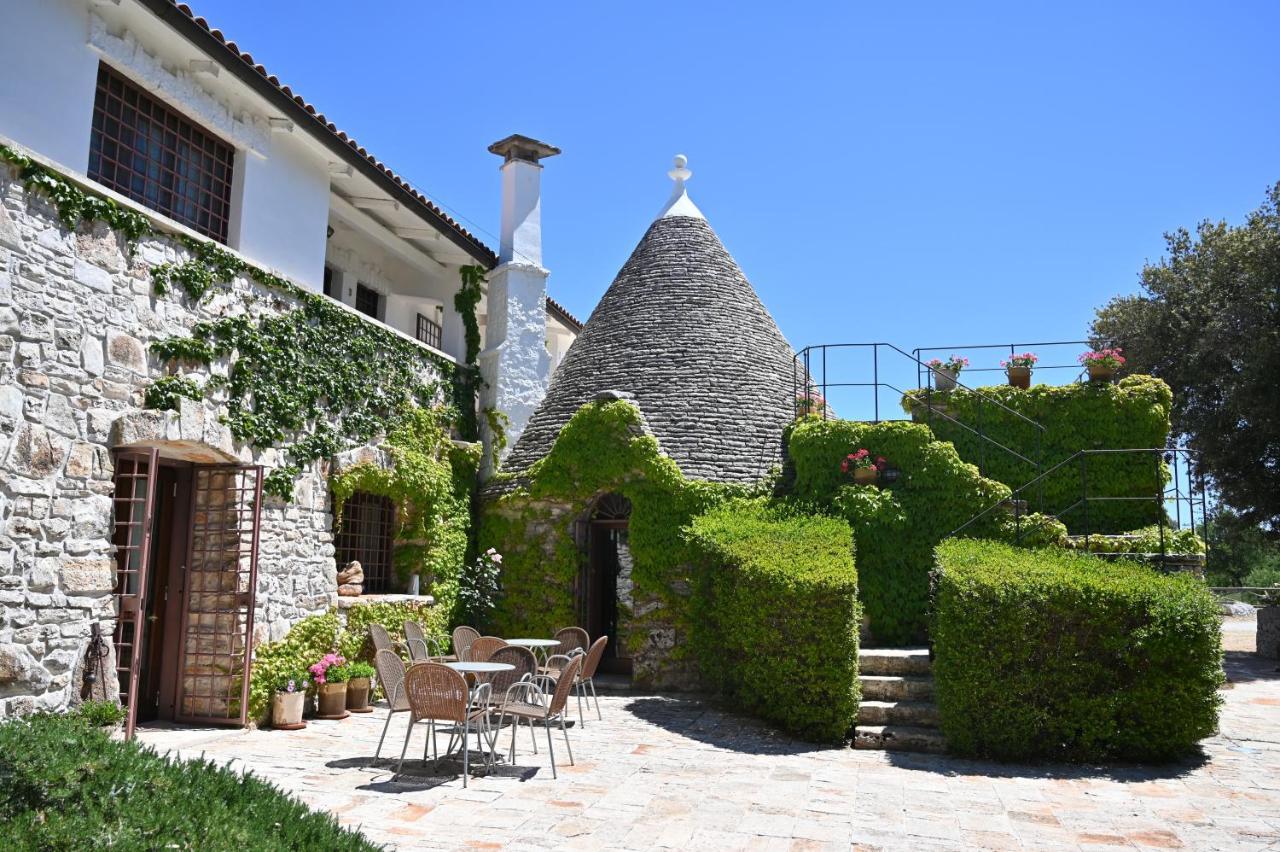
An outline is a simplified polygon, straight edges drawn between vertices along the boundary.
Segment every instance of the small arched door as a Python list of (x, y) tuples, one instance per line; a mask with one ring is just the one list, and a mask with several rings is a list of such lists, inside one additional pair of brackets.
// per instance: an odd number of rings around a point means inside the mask
[(603, 635), (609, 638), (601, 668), (603, 672), (631, 674), (631, 661), (622, 655), (619, 639), (619, 604), (629, 604), (631, 561), (628, 532), (631, 503), (626, 497), (610, 493), (599, 498), (584, 520), (585, 556), (579, 578), (578, 605), (580, 622), (593, 639)]

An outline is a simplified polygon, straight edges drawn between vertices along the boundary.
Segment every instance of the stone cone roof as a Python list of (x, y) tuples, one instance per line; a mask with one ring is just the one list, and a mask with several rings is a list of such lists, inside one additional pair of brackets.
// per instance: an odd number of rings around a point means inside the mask
[(687, 477), (730, 483), (754, 482), (781, 458), (780, 435), (793, 416), (793, 350), (729, 253), (705, 219), (682, 215), (668, 215), (655, 220), (612, 283), (553, 376), (548, 392), (503, 464), (502, 472), (521, 474), (550, 451), (561, 429), (579, 408), (607, 390), (632, 395), (661, 446)]

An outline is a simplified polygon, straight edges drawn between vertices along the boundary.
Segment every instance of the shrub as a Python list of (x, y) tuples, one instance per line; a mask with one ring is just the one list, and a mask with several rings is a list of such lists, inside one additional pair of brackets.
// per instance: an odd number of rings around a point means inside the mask
[[(925, 425), (902, 422), (868, 423), (810, 418), (796, 424), (788, 435), (788, 451), (795, 468), (795, 497), (846, 518), (854, 530), (860, 591), (875, 639), (897, 645), (921, 639), (926, 629), (928, 598), (928, 576), (933, 564), (933, 549), (940, 540), (985, 507), (1009, 496), (1007, 487), (981, 477), (974, 466), (962, 461), (950, 445), (936, 440)], [(848, 453), (861, 446), (900, 470), (898, 481), (884, 486), (853, 486), (841, 475), (840, 466)]]
[(1202, 583), (1187, 575), (1164, 576), (1132, 561), (1111, 562), (1058, 549), (1026, 550), (991, 541), (951, 540), (939, 546), (932, 633), (938, 709), (950, 749), (959, 753), (1000, 759), (1167, 760), (1187, 752), (1216, 729), (1222, 653), (1217, 604)]
[(98, 848), (139, 849), (372, 850), (376, 848), (357, 833), (340, 827), (333, 815), (313, 812), (263, 779), (218, 767), (211, 761), (181, 761), (163, 757), (135, 742), (114, 741), (77, 715), (44, 715), (0, 724), (0, 839), (9, 849), (75, 849)]
[[(397, 602), (383, 601), (372, 603), (361, 603), (348, 609), (345, 629), (338, 638), (337, 645), (338, 652), (349, 660), (373, 661), (375, 651), (368, 630), (369, 624), (378, 623), (386, 629), (393, 642), (404, 642), (403, 624), (407, 620), (416, 621), (422, 626), (426, 634), (440, 640), (448, 639), (448, 614), (443, 604), (429, 606), (423, 601), (406, 600)], [(305, 661), (310, 665), (318, 656)]]
[(295, 623), (283, 639), (276, 642), (263, 644), (255, 648), (251, 672), (249, 711), (249, 719), (261, 721), (266, 718), (273, 693), (301, 670), (305, 672), (307, 667), (334, 649), (339, 629), (336, 615), (331, 612), (323, 615), (310, 616)]
[[(1163, 381), (1147, 376), (1129, 376), (1116, 383), (1077, 383), (1061, 386), (1038, 385), (1027, 389), (1004, 386), (979, 388), (977, 393), (962, 388), (931, 396), (934, 404), (944, 404), (949, 415), (972, 429), (979, 424), (986, 435), (1029, 458), (1035, 459), (1036, 437), (1032, 426), (992, 405), (991, 398), (1047, 428), (1041, 439), (1043, 471), (1083, 449), (1166, 447), (1170, 430), (1171, 391)], [(1087, 470), (1090, 496), (1145, 496), (1159, 494), (1168, 478), (1167, 467), (1150, 454), (1089, 456)], [(984, 475), (1016, 489), (1037, 476), (1036, 469), (943, 417), (933, 416), (928, 424), (940, 439), (952, 442), (963, 460), (983, 464)], [(1084, 508), (1064, 511), (1081, 497), (1081, 471), (1077, 465), (1069, 465), (1045, 478), (1043, 490), (1034, 487), (1025, 495), (1037, 510), (1059, 514), (1072, 532), (1083, 531)], [(1120, 532), (1154, 523), (1163, 507), (1152, 501), (1091, 501), (1088, 508), (1090, 532)], [(902, 407), (923, 419), (922, 390), (906, 394)], [(1043, 492), (1043, 504), (1035, 502)]]
[[(1121, 535), (1092, 535), (1087, 538), (1078, 537), (1068, 540), (1067, 545), (1070, 549), (1095, 553), (1120, 553), (1153, 554), (1161, 552), (1161, 530), (1156, 524)], [(1206, 553), (1205, 542), (1191, 529), (1173, 529), (1167, 526), (1163, 530), (1164, 553), (1202, 555)]]
[(841, 741), (850, 730), (858, 709), (857, 669), (859, 614), (851, 529), (843, 520), (797, 514), (756, 501), (733, 500), (693, 520), (687, 536), (707, 561), (696, 597), (695, 642), (704, 676), (738, 707), (773, 722), (797, 736), (817, 741)]
[(84, 702), (76, 709), (75, 714), (89, 725), (96, 727), (115, 727), (121, 724), (126, 716), (126, 710), (113, 700), (90, 700)]
[(1023, 547), (1034, 548), (1053, 546), (1065, 547), (1069, 545), (1067, 529), (1063, 523), (1052, 516), (1036, 513), (1031, 513), (1018, 517), (1004, 513), (997, 523), (996, 537), (1000, 540)]

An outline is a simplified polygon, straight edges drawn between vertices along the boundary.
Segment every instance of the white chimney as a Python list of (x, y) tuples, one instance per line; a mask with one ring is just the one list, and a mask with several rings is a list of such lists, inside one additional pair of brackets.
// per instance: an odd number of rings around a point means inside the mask
[[(499, 266), (488, 275), (486, 346), (479, 359), (484, 385), (480, 391), (481, 410), (492, 409), (505, 414), (509, 422), (505, 429), (508, 449), (512, 447), (546, 392), (551, 358), (546, 349), (546, 280), (549, 273), (542, 265), (540, 190), (541, 160), (559, 154), (560, 149), (521, 135), (512, 135), (488, 147), (489, 152), (502, 156), (502, 203)], [(481, 477), (492, 475), (492, 439), (486, 417), (480, 420), (486, 455)]]

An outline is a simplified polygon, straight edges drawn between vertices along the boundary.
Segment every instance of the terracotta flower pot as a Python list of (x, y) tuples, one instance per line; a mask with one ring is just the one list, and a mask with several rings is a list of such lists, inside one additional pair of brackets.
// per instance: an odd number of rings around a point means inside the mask
[(328, 719), (340, 719), (347, 717), (346, 704), (347, 682), (336, 683), (328, 682), (317, 686), (318, 706), (317, 718)]
[(1091, 382), (1110, 382), (1114, 376), (1115, 372), (1114, 368), (1098, 364), (1089, 363), (1086, 368)]
[(301, 720), (307, 695), (303, 690), (295, 692), (277, 692), (273, 695), (272, 706), (272, 725), (276, 728), (286, 730), (294, 730), (304, 728), (307, 724)]
[(957, 383), (959, 372), (936, 368), (930, 368), (934, 377), (934, 385), (936, 390), (943, 391), (955, 389)]
[(373, 712), (369, 704), (369, 698), (371, 683), (368, 677), (350, 678), (347, 683), (346, 698), (346, 709), (352, 712), (363, 713)]
[(874, 467), (860, 467), (853, 470), (853, 476), (855, 484), (862, 485), (874, 484), (878, 480), (879, 471)]
[(1023, 389), (1028, 389), (1031, 381), (1032, 368), (1024, 366), (1007, 366), (1008, 383), (1010, 386)]

